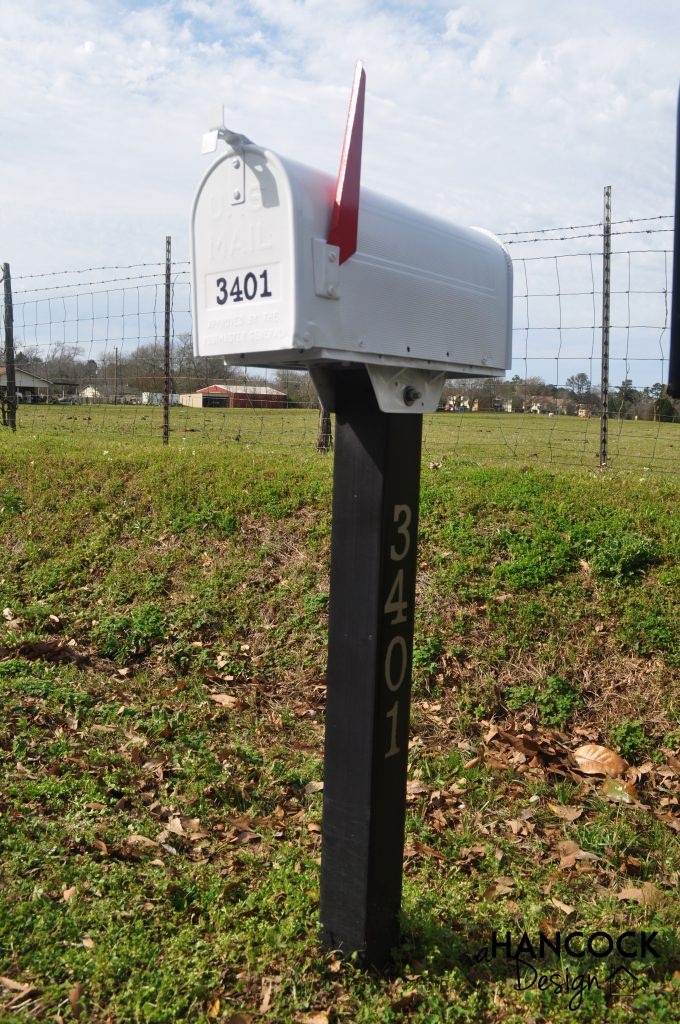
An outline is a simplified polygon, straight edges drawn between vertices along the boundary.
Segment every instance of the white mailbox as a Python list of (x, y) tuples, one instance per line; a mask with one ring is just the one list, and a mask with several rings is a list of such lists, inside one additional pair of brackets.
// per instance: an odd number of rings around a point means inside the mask
[[(507, 251), (493, 235), (480, 229), (459, 227), (359, 187), (357, 160), (352, 168), (351, 130), (356, 138), (357, 80), (338, 184), (328, 175), (283, 157), (224, 130), (212, 132), (227, 141), (227, 151), (209, 168), (198, 189), (192, 212), (192, 286), (195, 352), (201, 356), (221, 355), (244, 366), (309, 368), (326, 407), (332, 408), (332, 368), (340, 364), (366, 364), (383, 411), (428, 411), (436, 408), (446, 376), (501, 376), (511, 363), (512, 265)], [(344, 231), (328, 232), (344, 201), (355, 235), (346, 248)]]

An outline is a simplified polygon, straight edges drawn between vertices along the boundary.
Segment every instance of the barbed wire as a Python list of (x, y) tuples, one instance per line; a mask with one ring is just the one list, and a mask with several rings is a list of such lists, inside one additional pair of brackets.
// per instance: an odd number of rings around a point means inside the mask
[[(15, 275), (14, 280), (24, 280), (56, 276), (63, 276), (106, 271), (139, 269), (158, 266), (164, 268), (166, 263), (159, 261), (122, 265), (106, 265), (84, 268), (67, 270), (49, 271), (23, 275)], [(186, 260), (173, 260), (174, 265), (185, 264), (189, 265), (190, 261)]]
[[(519, 230), (506, 232), (495, 232), (499, 238), (524, 234), (537, 235), (552, 232), (557, 232), (581, 230), (598, 227), (603, 229), (603, 221), (589, 223), (569, 226), (561, 226), (550, 228), (543, 228)], [(653, 217), (633, 218), (628, 218), (612, 222), (613, 227), (620, 224), (639, 223), (650, 222), (660, 220), (672, 219), (674, 215), (671, 214), (667, 215), (658, 215)]]
[[(556, 237), (556, 233), (602, 227), (597, 224), (557, 228), (511, 233), (524, 248), (515, 257), (515, 354), (513, 379), (451, 380), (445, 394), (478, 406), (479, 419), (465, 414), (426, 417), (424, 436), (425, 451), (432, 458), (447, 457), (480, 463), (498, 459), (597, 468), (600, 399), (595, 380), (602, 359), (598, 349), (601, 251), (564, 252), (577, 237), (602, 238), (596, 234)], [(51, 405), (36, 402), (20, 405), (20, 430), (160, 441), (160, 410), (155, 404), (167, 383), (162, 369), (165, 265), (161, 261), (15, 276), (14, 282), (36, 283), (15, 292), (15, 342), (24, 368), (52, 379)], [(171, 441), (181, 445), (220, 441), (272, 447), (300, 445), (316, 451), (318, 402), (308, 377), (296, 371), (225, 367), (222, 357), (200, 358), (192, 356), (188, 260), (173, 260), (171, 279)], [(609, 465), (680, 472), (679, 426), (656, 418), (633, 422), (634, 409), (655, 418), (658, 382), (664, 380), (669, 315), (668, 272), (671, 250), (660, 241), (672, 229), (656, 225), (670, 215), (613, 222), (622, 226), (644, 223), (655, 225), (644, 230), (614, 231), (613, 235), (658, 235), (660, 246), (614, 249), (611, 296), (613, 301), (611, 365), (622, 382), (635, 377), (638, 405), (629, 405), (623, 385), (612, 385), (611, 416), (618, 417)], [(589, 391), (580, 396), (567, 386), (578, 370), (585, 370)], [(277, 391), (279, 406), (258, 405), (257, 387)], [(231, 400), (241, 402), (227, 409), (223, 392), (204, 392), (231, 383)], [(556, 243), (550, 255), (531, 247), (547, 240)], [(526, 415), (502, 416), (497, 410), (519, 407)], [(222, 402), (220, 410), (208, 407), (208, 401)]]
[[(541, 237), (538, 236), (525, 239), (508, 240), (503, 244), (510, 245), (520, 245), (541, 242), (539, 243), (558, 241), (571, 241), (590, 238), (602, 238), (601, 232), (595, 233), (591, 233), (567, 236)], [(673, 233), (674, 228), (651, 228), (649, 229), (641, 229), (626, 231), (612, 231), (610, 236), (625, 236), (645, 234), (649, 235), (668, 232)]]

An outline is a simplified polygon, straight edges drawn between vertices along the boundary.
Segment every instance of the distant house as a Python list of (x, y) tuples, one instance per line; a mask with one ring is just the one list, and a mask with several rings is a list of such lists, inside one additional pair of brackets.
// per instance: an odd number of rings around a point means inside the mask
[[(141, 394), (141, 405), (164, 406), (164, 394), (160, 392), (153, 392), (143, 391)], [(180, 395), (175, 393), (168, 394), (168, 401), (169, 405), (174, 406), (182, 404)]]
[[(15, 376), (16, 394), (18, 402), (44, 402), (49, 400), (52, 384), (49, 380), (42, 378), (19, 367), (15, 367)], [(0, 397), (6, 398), (7, 392), (7, 372), (5, 367), (0, 367)]]
[(267, 386), (220, 384), (212, 384), (193, 393), (182, 394), (180, 398), (182, 405), (198, 408), (285, 408), (288, 402), (286, 393)]
[(101, 392), (91, 385), (89, 385), (79, 390), (79, 397), (81, 401), (88, 402), (102, 402), (102, 397)]

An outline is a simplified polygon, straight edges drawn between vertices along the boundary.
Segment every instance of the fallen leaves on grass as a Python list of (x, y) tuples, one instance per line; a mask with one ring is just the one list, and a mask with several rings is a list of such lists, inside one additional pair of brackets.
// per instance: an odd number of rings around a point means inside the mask
[[(680, 803), (675, 795), (680, 761), (670, 749), (662, 748), (667, 763), (658, 765), (649, 760), (638, 766), (631, 766), (614, 751), (607, 747), (593, 742), (583, 743), (573, 751), (569, 744), (569, 736), (556, 730), (534, 727), (530, 722), (504, 729), (484, 723), (488, 728), (483, 740), (485, 763), (492, 769), (513, 771), (519, 775), (528, 774), (541, 779), (553, 773), (569, 778), (609, 801), (649, 811), (675, 831), (680, 831)], [(549, 803), (550, 810), (565, 821), (577, 821), (586, 808)], [(644, 798), (638, 794), (637, 785), (645, 789)], [(583, 736), (585, 730), (575, 730)]]
[(82, 982), (78, 981), (71, 989), (68, 996), (68, 1000), (71, 1006), (71, 1012), (75, 1018), (79, 1018), (82, 1011), (82, 1008), (80, 1002), (82, 996), (83, 988)]
[(126, 838), (126, 843), (131, 846), (150, 849), (157, 849), (159, 844), (154, 840), (140, 834), (132, 834)]
[(232, 695), (224, 693), (216, 693), (212, 694), (209, 694), (209, 699), (219, 705), (231, 709), (240, 707), (240, 702), (238, 698)]
[(575, 913), (576, 908), (565, 903), (561, 901), (555, 897), (551, 897), (551, 902), (553, 906), (562, 911), (565, 915), (570, 916)]
[(634, 786), (630, 783), (626, 783), (621, 779), (607, 778), (603, 784), (600, 790), (601, 795), (613, 802), (631, 804), (637, 800), (637, 795)]
[(566, 805), (562, 805), (550, 802), (549, 801), (548, 806), (556, 816), (571, 823), (581, 817), (584, 812), (584, 808)]
[(602, 775), (613, 778), (622, 775), (628, 767), (628, 763), (611, 749), (594, 743), (589, 743), (581, 746), (572, 753), (579, 771), (588, 775)]
[(281, 976), (261, 978), (261, 1002), (259, 1008), (259, 1013), (264, 1014), (269, 1010), (273, 996), (280, 990), (282, 984), (282, 980)]
[(658, 905), (662, 894), (652, 882), (645, 882), (639, 887), (629, 887), (621, 890), (617, 895), (617, 899), (621, 901), (633, 901), (645, 906), (654, 906)]
[(578, 843), (572, 840), (563, 840), (555, 843), (555, 849), (560, 858), (560, 867), (565, 868), (569, 868), (575, 866), (576, 862), (580, 860), (585, 860), (598, 861), (597, 855), (581, 849)]
[(37, 994), (41, 991), (32, 983), (24, 983), (15, 981), (8, 977), (0, 976), (0, 986), (13, 995), (9, 1002), (3, 1004), (3, 1009), (17, 1011), (21, 1009), (21, 1005), (26, 998)]
[(514, 879), (510, 876), (498, 876), (490, 886), (486, 890), (484, 894), (484, 899), (491, 900), (500, 896), (504, 896), (512, 894), (515, 883)]

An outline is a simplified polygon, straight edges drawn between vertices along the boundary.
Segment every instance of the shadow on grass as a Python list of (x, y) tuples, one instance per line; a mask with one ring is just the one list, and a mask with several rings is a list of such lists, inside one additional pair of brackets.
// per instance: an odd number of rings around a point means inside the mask
[[(532, 980), (537, 984), (540, 975), (565, 974), (569, 968), (573, 974), (597, 977), (601, 988), (610, 987), (627, 978), (641, 986), (649, 980), (669, 981), (680, 968), (680, 937), (670, 928), (648, 929), (646, 933), (653, 943), (652, 949), (659, 954), (647, 953), (644, 959), (623, 957), (614, 951), (606, 957), (586, 954), (576, 958), (564, 952), (560, 957), (547, 946), (540, 956), (539, 933), (532, 931), (530, 938), (518, 956), (518, 944), (522, 942), (523, 931), (509, 929), (505, 926), (481, 928), (478, 922), (459, 921), (455, 927), (446, 925), (426, 914), (410, 914), (402, 913), (401, 944), (395, 949), (391, 972), (401, 974), (411, 968), (427, 967), (428, 973), (435, 976), (457, 971), (472, 985), (510, 979), (516, 984), (521, 975), (527, 988)], [(590, 934), (607, 934), (607, 929), (587, 928), (575, 925), (562, 931), (563, 941), (571, 931), (586, 937)], [(613, 927), (609, 930), (615, 943), (621, 931)]]

